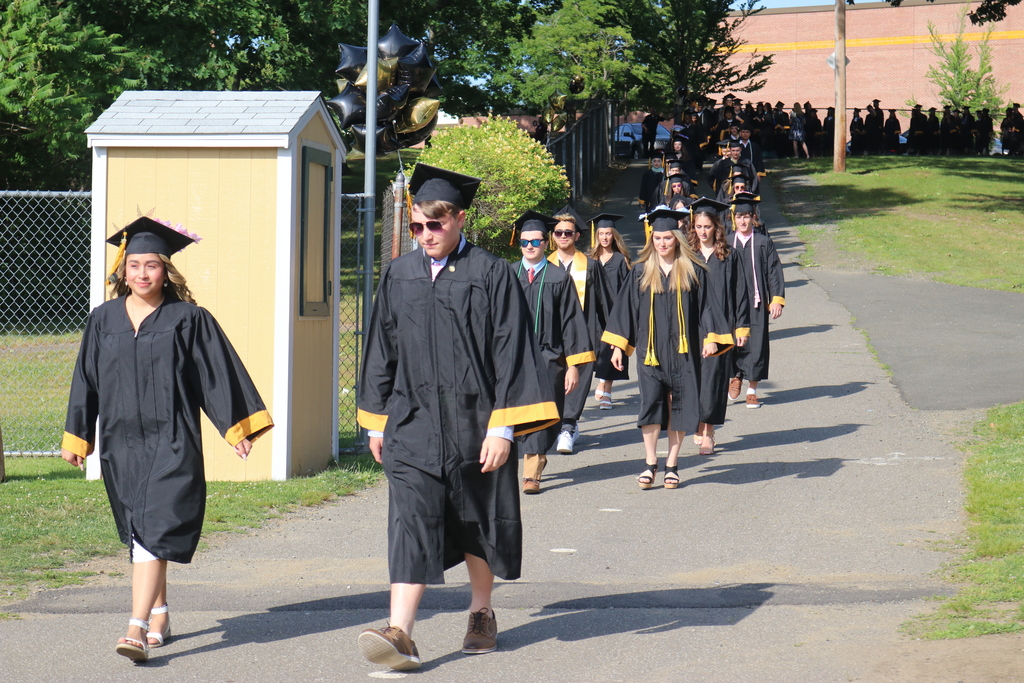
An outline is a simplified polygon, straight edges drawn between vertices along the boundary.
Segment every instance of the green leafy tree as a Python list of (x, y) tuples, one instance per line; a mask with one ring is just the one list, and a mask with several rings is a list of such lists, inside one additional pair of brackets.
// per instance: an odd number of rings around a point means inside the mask
[(465, 232), (469, 240), (503, 257), (516, 258), (521, 252), (510, 244), (514, 221), (527, 210), (549, 211), (563, 204), (568, 199), (569, 185), (563, 168), (555, 164), (553, 158), (546, 148), (534, 140), (513, 121), (496, 118), (487, 120), (479, 127), (455, 127), (439, 132), (419, 158), (419, 162), (482, 178), (482, 183), (467, 214)]
[(742, 0), (736, 8), (738, 15), (730, 16), (734, 8), (731, 0), (626, 0), (623, 6), (634, 36), (644, 36), (635, 48), (637, 59), (649, 69), (649, 77), (641, 96), (649, 108), (660, 108), (684, 94), (689, 97), (728, 91), (753, 92), (763, 87), (766, 81), (762, 78), (773, 63), (773, 55), (763, 55), (753, 51), (744, 63), (734, 57), (746, 42), (738, 37), (738, 31), (746, 19), (760, 11), (756, 6), (758, 0)]
[(98, 27), (81, 21), (66, 7), (52, 7), (37, 0), (13, 0), (0, 15), (0, 186), (10, 189), (79, 189), (89, 187), (91, 164), (83, 131), (121, 91), (136, 86), (138, 82), (125, 76), (125, 64), (135, 56), (117, 43), (117, 36), (108, 34)]
[[(1020, 4), (1021, 0), (983, 0), (968, 14), (972, 23), (978, 25), (990, 22), (996, 22), (1005, 19), (1007, 7), (1015, 6)], [(903, 0), (884, 0), (894, 7), (900, 7)], [(854, 4), (853, 0), (847, 0), (850, 4)], [(927, 0), (931, 3), (935, 0)]]
[(965, 5), (958, 13), (956, 34), (951, 42), (945, 42), (933, 22), (928, 22), (931, 44), (930, 51), (938, 58), (938, 62), (930, 66), (926, 75), (939, 89), (940, 103), (957, 109), (967, 106), (976, 111), (985, 108), (997, 113), (1002, 105), (1002, 96), (1008, 91), (1008, 86), (1000, 86), (994, 77), (989, 39), (994, 27), (990, 24), (977, 46), (978, 63), (975, 69), (969, 45), (964, 36), (969, 7)]
[(584, 90), (576, 96), (583, 99), (602, 98), (630, 101), (634, 100), (648, 75), (647, 67), (637, 62), (633, 48), (635, 42), (627, 26), (628, 22), (620, 4), (606, 0), (566, 0), (558, 11), (539, 20), (531, 36), (514, 45), (512, 62), (494, 75), (493, 83), (506, 92), (513, 93), (519, 102), (537, 108), (546, 106), (550, 95), (557, 89), (564, 91), (573, 77), (583, 78)]

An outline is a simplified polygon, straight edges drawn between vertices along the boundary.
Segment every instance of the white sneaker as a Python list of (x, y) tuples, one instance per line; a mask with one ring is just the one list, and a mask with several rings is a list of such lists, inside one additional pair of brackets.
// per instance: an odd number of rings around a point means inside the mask
[(573, 453), (576, 431), (562, 430), (557, 438), (556, 451), (563, 454), (571, 454)]

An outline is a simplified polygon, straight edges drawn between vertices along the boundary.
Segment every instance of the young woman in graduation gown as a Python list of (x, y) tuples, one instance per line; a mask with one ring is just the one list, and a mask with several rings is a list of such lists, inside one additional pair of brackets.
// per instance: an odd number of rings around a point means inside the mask
[(723, 306), (708, 293), (706, 267), (690, 249), (678, 222), (687, 214), (660, 208), (647, 216), (651, 226), (650, 237), (619, 293), (602, 340), (616, 347), (611, 362), (621, 367), (623, 353), (630, 355), (635, 348), (643, 354), (643, 361), (637, 367), (640, 401), (638, 425), (642, 432), (645, 451), (645, 469), (637, 480), (641, 489), (651, 489), (658, 467), (657, 442), (661, 430), (668, 430), (669, 446), (664, 482), (665, 489), (678, 487), (677, 459), (683, 436), (696, 431), (700, 420), (699, 393), (702, 358), (726, 352), (733, 344), (732, 332)]
[[(587, 256), (601, 264), (604, 271), (607, 286), (612, 302), (628, 276), (632, 264), (626, 243), (615, 227), (615, 221), (623, 217), (616, 214), (602, 213), (591, 219), (593, 233), (591, 250)], [(599, 403), (599, 408), (605, 410), (613, 408), (611, 393), (613, 381), (628, 379), (628, 359), (624, 359), (622, 371), (611, 365), (612, 346), (599, 342), (597, 350), (597, 361), (595, 365), (595, 374), (598, 380), (598, 385), (595, 391), (595, 398)]]
[(189, 563), (197, 547), (204, 517), (206, 493), (199, 413), (201, 408), (241, 458), (246, 459), (253, 441), (274, 426), (266, 408), (242, 363), (212, 315), (195, 305), (185, 280), (170, 262), (170, 256), (194, 241), (194, 236), (143, 216), (107, 240), (122, 247), (110, 279), (113, 298), (89, 313), (73, 377), (61, 457), (79, 467), (98, 443), (101, 472), (121, 542), (129, 546), (133, 563), (132, 612), (128, 633), (117, 645), (117, 652), (137, 662), (148, 660), (150, 647), (161, 646), (170, 633), (166, 599), (167, 562)]
[[(704, 198), (691, 205), (691, 228), (688, 234), (690, 247), (707, 265), (706, 283), (709, 297), (715, 301), (715, 306), (724, 310), (734, 335), (737, 347), (744, 347), (749, 337), (749, 305), (747, 299), (746, 284), (735, 252), (729, 248), (725, 240), (725, 231), (719, 216), (725, 205)], [(700, 455), (711, 455), (715, 446), (714, 427), (724, 423), (728, 401), (728, 387), (732, 372), (732, 351), (727, 354), (707, 357), (702, 361), (700, 393), (700, 424), (694, 440), (700, 448)]]

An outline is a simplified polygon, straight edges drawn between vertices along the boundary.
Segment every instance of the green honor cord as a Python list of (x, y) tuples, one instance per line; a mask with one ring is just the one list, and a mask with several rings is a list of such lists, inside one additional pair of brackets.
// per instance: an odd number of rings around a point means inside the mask
[[(534, 331), (535, 335), (539, 333), (539, 320), (541, 309), (543, 285), (545, 281), (547, 267), (542, 269), (541, 277), (538, 289), (537, 301), (535, 315)], [(517, 272), (517, 278), (521, 277), (523, 265), (522, 259), (520, 260)]]

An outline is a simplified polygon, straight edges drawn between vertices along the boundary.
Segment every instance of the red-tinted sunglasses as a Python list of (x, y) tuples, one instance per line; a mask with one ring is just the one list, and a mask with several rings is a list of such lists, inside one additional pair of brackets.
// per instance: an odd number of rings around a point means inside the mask
[(410, 223), (409, 228), (413, 235), (419, 236), (425, 228), (434, 233), (441, 232), (444, 230), (444, 224), (439, 221), (428, 221), (425, 223)]

